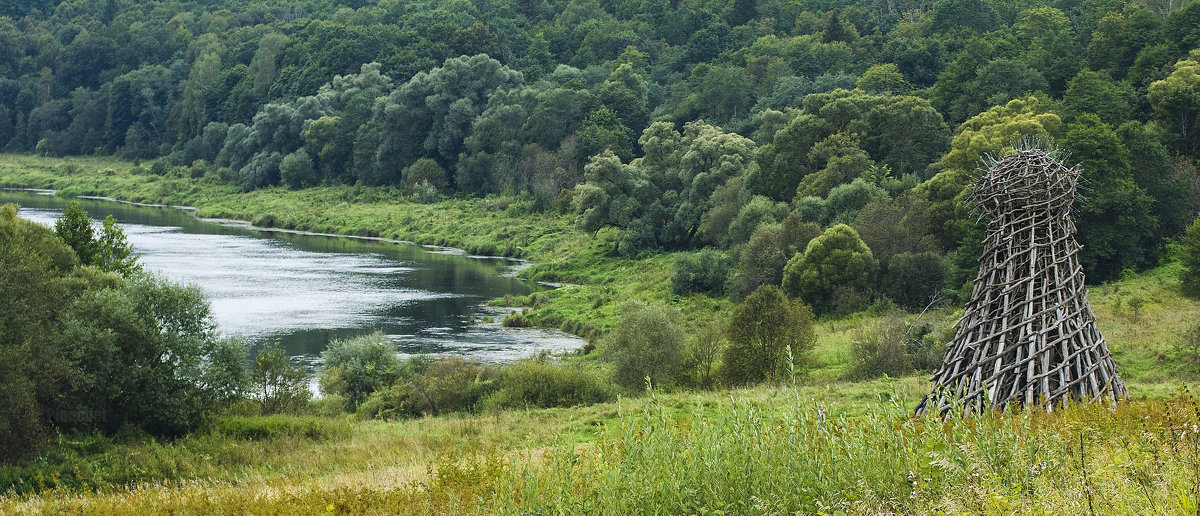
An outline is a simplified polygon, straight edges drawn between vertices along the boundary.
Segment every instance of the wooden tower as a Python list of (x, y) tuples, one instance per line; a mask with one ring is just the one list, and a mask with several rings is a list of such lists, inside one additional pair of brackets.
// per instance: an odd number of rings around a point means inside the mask
[(1079, 246), (1070, 212), (1080, 174), (1078, 167), (1066, 167), (1058, 158), (1057, 151), (1048, 151), (1026, 142), (991, 164), (971, 189), (976, 203), (988, 220), (975, 286), (940, 368), (932, 377), (933, 391), (916, 407), (916, 414), (936, 410), (944, 417), (955, 404), (962, 407), (965, 415), (982, 412), (987, 407), (1002, 409), (1012, 402), (1022, 406), (1045, 405), (1049, 410), (1058, 399), (1101, 400), (1112, 403), (1128, 395), (1086, 299), (1085, 275), (1078, 259)]

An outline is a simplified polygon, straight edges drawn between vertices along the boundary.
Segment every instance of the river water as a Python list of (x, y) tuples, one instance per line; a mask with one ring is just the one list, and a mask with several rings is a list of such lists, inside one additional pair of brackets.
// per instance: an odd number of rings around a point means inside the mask
[[(504, 309), (483, 306), (487, 300), (507, 295), (525, 295), (542, 287), (513, 277), (514, 262), (502, 259), (470, 257), (448, 250), (339, 237), (292, 234), (200, 220), (185, 210), (136, 206), (101, 200), (81, 200), (82, 207), (97, 221), (112, 214), (121, 225), (145, 268), (179, 282), (197, 285), (209, 296), (214, 317), (222, 333), (243, 335), (255, 345), (278, 340), (294, 360), (314, 364), (329, 340), (380, 331), (395, 343), (401, 355), (432, 353), (454, 354), (493, 363), (510, 361), (546, 350), (554, 353), (579, 349), (584, 343), (580, 338), (558, 331), (501, 327)], [(28, 192), (0, 191), (0, 203), (18, 203), (20, 216), (52, 227), (67, 200)]]

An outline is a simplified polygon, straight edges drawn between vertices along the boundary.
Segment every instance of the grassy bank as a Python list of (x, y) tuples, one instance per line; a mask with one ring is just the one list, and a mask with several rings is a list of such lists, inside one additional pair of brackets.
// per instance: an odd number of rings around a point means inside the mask
[[(807, 513), (1056, 513), (1195, 514), (1200, 478), (1200, 434), (1194, 430), (1200, 408), (1190, 397), (1120, 404), (1115, 410), (1102, 406), (1070, 406), (1051, 413), (995, 414), (965, 422), (910, 418), (908, 411), (926, 386), (915, 378), (822, 386), (766, 387), (731, 392), (664, 394), (586, 407), (430, 418), (398, 422), (349, 422), (343, 419), (284, 417), (300, 426), (315, 424), (321, 431), (249, 433), (217, 429), (170, 443), (111, 444), (101, 454), (108, 463), (67, 462), (79, 470), (129, 463), (140, 472), (92, 489), (46, 488), (0, 498), (2, 513), (174, 514), (555, 513), (615, 514), (676, 512), (758, 514), (799, 511)], [(257, 417), (225, 424), (237, 428), (263, 425)], [(817, 411), (818, 403), (829, 407), (823, 420)]]

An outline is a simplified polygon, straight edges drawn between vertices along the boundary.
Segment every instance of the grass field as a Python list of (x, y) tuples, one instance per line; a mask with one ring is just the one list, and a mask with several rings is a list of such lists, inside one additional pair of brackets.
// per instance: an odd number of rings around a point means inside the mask
[[(140, 473), (87, 488), (41, 488), (0, 498), (0, 513), (165, 514), (610, 514), (677, 513), (773, 514), (791, 512), (837, 514), (917, 513), (1032, 514), (1195, 514), (1200, 478), (1200, 434), (1196, 429), (1198, 406), (1189, 396), (1108, 406), (1067, 406), (1050, 413), (998, 413), (962, 422), (912, 418), (908, 412), (927, 386), (913, 378), (820, 386), (774, 386), (729, 392), (661, 394), (588, 407), (495, 413), (389, 422), (315, 418), (320, 431), (291, 432), (281, 423), (274, 432), (245, 432), (246, 427), (264, 426), (255, 418), (224, 425), (244, 430), (216, 429), (171, 443), (107, 444), (93, 468), (129, 463)], [(273, 416), (297, 426), (313, 425), (314, 417)], [(816, 410), (819, 403), (829, 408), (823, 420)], [(77, 469), (92, 464), (77, 458)]]

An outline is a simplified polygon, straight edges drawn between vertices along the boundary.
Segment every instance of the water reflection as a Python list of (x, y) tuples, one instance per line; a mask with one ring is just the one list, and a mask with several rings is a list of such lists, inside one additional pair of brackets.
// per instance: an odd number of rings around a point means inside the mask
[[(508, 361), (545, 350), (559, 352), (580, 348), (582, 340), (561, 332), (500, 327), (501, 311), (480, 305), (489, 298), (528, 294), (534, 286), (504, 275), (512, 265), (505, 260), (472, 258), (444, 253), (429, 252), (419, 247), (350, 239), (253, 230), (201, 221), (180, 210), (84, 200), (80, 204), (98, 220), (111, 214), (120, 222), (146, 268), (178, 281), (198, 285), (209, 295), (215, 320), (224, 333), (239, 333), (256, 342), (280, 341), (292, 356), (314, 358), (330, 339), (381, 331), (395, 341), (400, 353), (453, 353), (492, 362)], [(19, 203), (21, 217), (52, 226), (66, 201), (59, 198), (22, 192), (2, 192), (0, 203)], [(482, 323), (489, 316), (494, 322)]]

